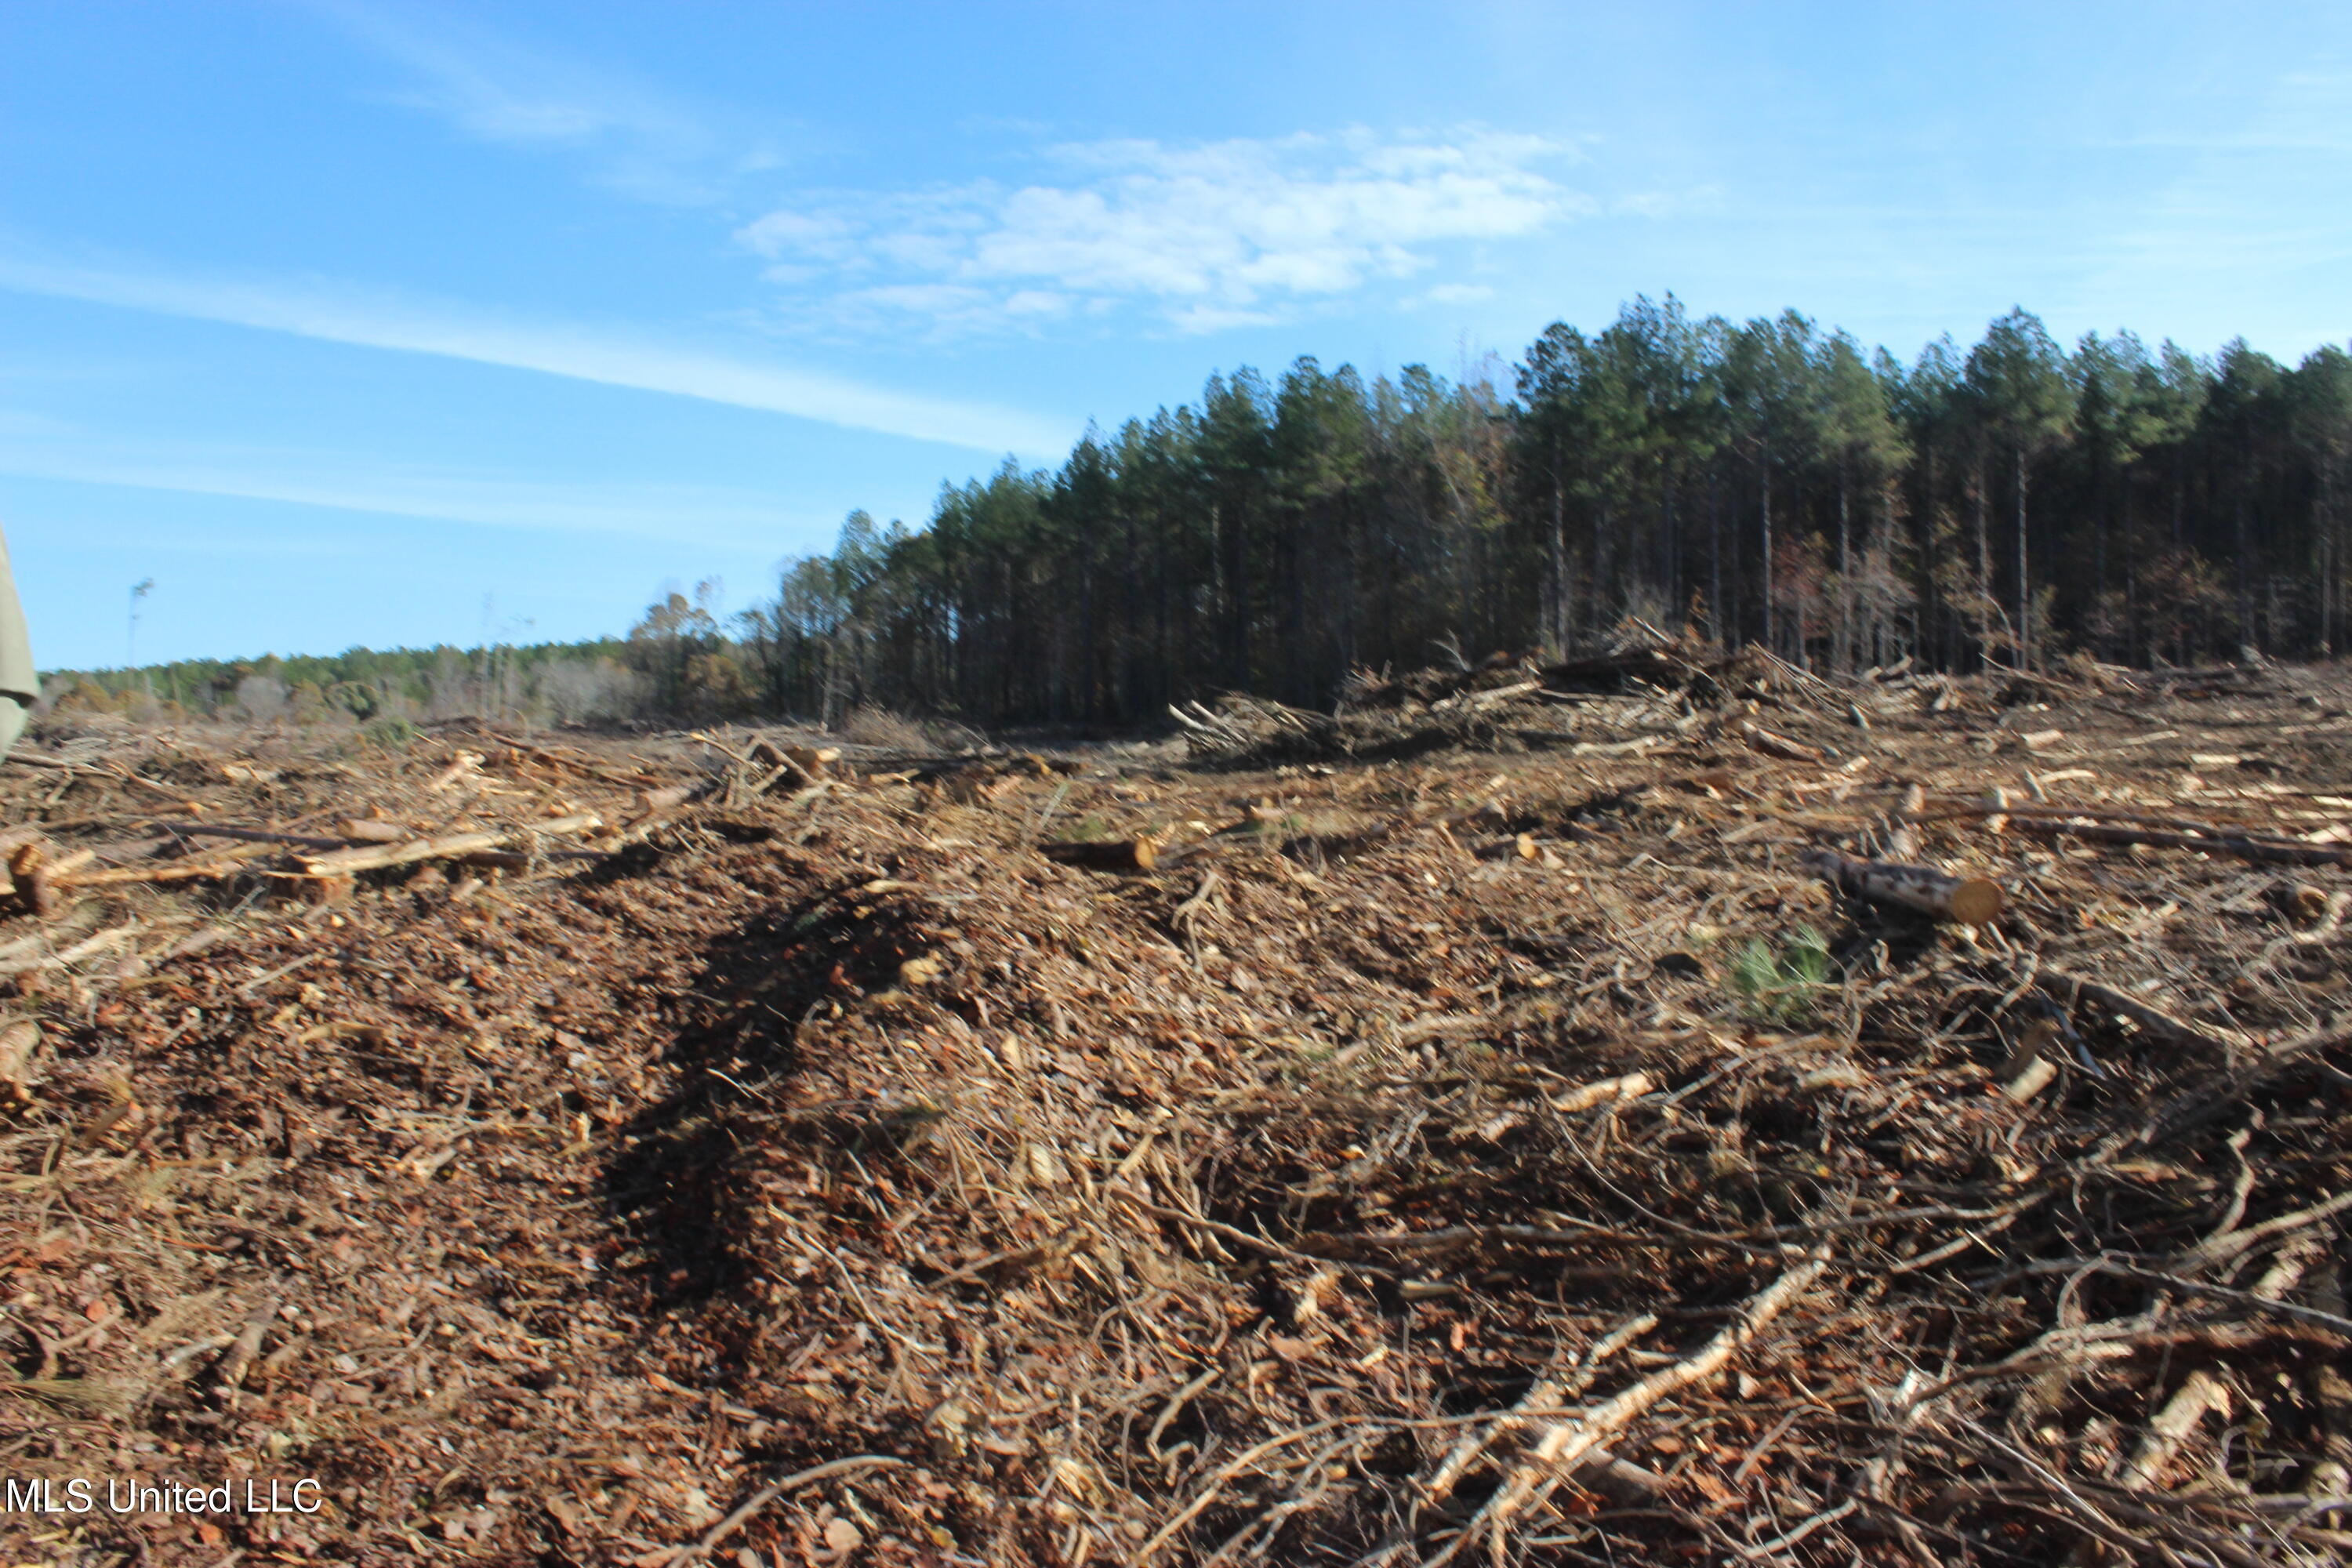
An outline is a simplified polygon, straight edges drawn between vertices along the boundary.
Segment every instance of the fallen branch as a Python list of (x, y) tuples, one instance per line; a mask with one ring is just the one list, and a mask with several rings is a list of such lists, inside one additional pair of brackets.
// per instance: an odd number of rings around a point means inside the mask
[(602, 826), (602, 819), (593, 813), (582, 813), (517, 826), (419, 839), (402, 846), (357, 847), (306, 858), (302, 863), (302, 874), (310, 877), (331, 877), (497, 849), (541, 837), (589, 831)]
[(286, 832), (180, 820), (159, 820), (144, 824), (149, 829), (176, 836), (201, 836), (261, 844), (282, 844), (321, 850), (336, 850), (346, 847), (351, 841), (351, 836), (332, 837), (290, 834)]
[(2132, 1022), (2153, 1037), (2172, 1045), (2198, 1047), (2227, 1060), (2233, 1047), (2245, 1048), (2251, 1045), (2242, 1037), (2221, 1034), (2177, 1017), (2115, 986), (2060, 971), (2040, 968), (2032, 982), (2035, 989), (2070, 1010), (2081, 1003), (2089, 1001), (2115, 1016)]
[(1434, 1556), (1425, 1559), (1421, 1568), (1440, 1568), (1473, 1541), (1506, 1527), (1511, 1518), (1617, 1432), (1663, 1400), (1713, 1375), (1813, 1285), (1828, 1267), (1828, 1249), (1819, 1247), (1807, 1260), (1784, 1273), (1774, 1284), (1750, 1300), (1739, 1318), (1694, 1354), (1654, 1373), (1580, 1415), (1555, 1424), (1529, 1448), (1526, 1458), (1459, 1533)]
[(2304, 843), (2281, 842), (2231, 835), (2212, 836), (2027, 815), (2013, 805), (2003, 811), (2016, 831), (2042, 837), (2067, 837), (2102, 844), (2173, 848), (2231, 856), (2258, 863), (2352, 866), (2352, 849)]
[(51, 877), (53, 887), (76, 889), (108, 886), (122, 886), (208, 879), (232, 875), (240, 870), (266, 847), (257, 843), (217, 852), (200, 860), (183, 860), (153, 865), (121, 867)]
[[(1464, 1436), (1419, 1487), (1425, 1502), (1442, 1502), (1491, 1446), (1529, 1423), (1529, 1413), (1556, 1405), (1589, 1388), (1603, 1362), (1635, 1339), (1657, 1326), (1656, 1315), (1646, 1312), (1630, 1320), (1607, 1333), (1573, 1363), (1565, 1376), (1538, 1378), (1511, 1412), (1496, 1419), (1492, 1426)], [(1624, 1464), (1612, 1456), (1610, 1464)]]
[(908, 1468), (910, 1461), (887, 1456), (865, 1455), (831, 1461), (771, 1482), (704, 1534), (696, 1543), (681, 1548), (667, 1560), (671, 1568), (704, 1558), (723, 1541), (781, 1496), (826, 1479), (876, 1468)]
[(147, 921), (134, 921), (124, 925), (103, 931), (52, 955), (12, 961), (0, 964), (0, 978), (30, 972), (60, 969), (90, 956), (120, 945), (147, 927)]
[(2273, 1236), (2289, 1233), (2333, 1216), (2352, 1207), (2352, 1190), (2347, 1190), (2307, 1207), (2210, 1237), (2183, 1253), (2176, 1261), (2178, 1268), (2200, 1268), (2229, 1261)]

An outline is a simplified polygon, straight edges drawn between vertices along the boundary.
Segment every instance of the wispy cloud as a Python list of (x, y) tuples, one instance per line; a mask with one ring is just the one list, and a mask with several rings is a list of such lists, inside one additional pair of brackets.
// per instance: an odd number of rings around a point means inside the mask
[(172, 277), (0, 253), (0, 288), (227, 323), (341, 343), (427, 354), (709, 401), (996, 453), (1057, 455), (1073, 433), (1057, 423), (1008, 409), (902, 393), (780, 364), (746, 360), (619, 331), (502, 318), (450, 305), (379, 296), (313, 280), (241, 282)]
[(202, 446), (115, 437), (37, 414), (0, 409), (0, 475), (259, 500), (338, 510), (570, 534), (646, 539), (725, 548), (768, 548), (814, 525), (763, 495), (722, 488), (668, 484), (555, 483), (503, 474), (396, 463), (356, 454), (278, 447)]
[(898, 194), (814, 192), (742, 227), (738, 238), (771, 263), (769, 275), (799, 311), (835, 326), (888, 328), (917, 321), (945, 333), (1024, 328), (1140, 309), (1178, 331), (1202, 331), (1277, 320), (1301, 306), (1423, 272), (1444, 247), (1527, 237), (1600, 209), (1543, 171), (1575, 155), (1568, 143), (1475, 130), (1445, 136), (1387, 137), (1357, 131), (1182, 146), (1134, 139), (1062, 146), (1048, 154), (1057, 179), (1013, 187), (989, 183)]
[(396, 10), (351, 0), (307, 0), (307, 8), (337, 23), (352, 38), (405, 70), (412, 84), (384, 95), (392, 101), (435, 116), (470, 138), (504, 145), (566, 152), (584, 158), (596, 181), (632, 197), (669, 205), (706, 205), (724, 200), (740, 176), (776, 166), (782, 160), (774, 133), (739, 122), (743, 118), (688, 106), (650, 85), (490, 31), (459, 10), (430, 16), (413, 6)]
[(2311, 279), (2341, 278), (2352, 256), (2352, 163), (2347, 164), (2346, 126), (2352, 123), (2352, 72), (2308, 69), (2282, 74), (2250, 108), (2242, 122), (2178, 144), (2187, 154), (2168, 184), (2138, 203), (2101, 247), (2105, 262), (2089, 268), (2077, 291), (2076, 308), (2094, 321), (2125, 312), (2212, 331), (2263, 336), (2272, 328), (2264, 317), (2271, 300), (2297, 300)]

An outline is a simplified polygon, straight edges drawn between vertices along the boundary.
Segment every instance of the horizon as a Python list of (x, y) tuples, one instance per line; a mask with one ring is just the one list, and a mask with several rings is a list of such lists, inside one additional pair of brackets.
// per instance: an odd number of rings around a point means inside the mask
[(1641, 293), (1737, 321), (1790, 308), (1904, 359), (2023, 303), (2063, 342), (2123, 328), (2207, 355), (2236, 337), (2287, 362), (2347, 337), (2344, 127), (2352, 100), (2352, 18), (2314, 5), (2265, 7), (2266, 26), (2185, 6), (1982, 7), (1668, 7), (1631, 21), (1601, 8), (1207, 10), (1152, 16), (1047, 7), (1008, 20), (948, 9), (701, 16), (692, 29), (622, 7), (424, 12), (325, 0), (236, 9), (20, 9), (2, 25), (0, 132), (16, 171), (0, 227), (0, 514), (45, 671), (385, 649), (570, 643), (621, 635), (668, 583), (724, 580), (728, 611), (765, 597), (782, 559), (825, 551), (848, 510), (922, 525), (941, 484), (1058, 462), (1079, 432), (1193, 400), (1212, 370), (1316, 358), (1378, 375), (1420, 362), (1453, 379), (1490, 354), (1510, 364), (1551, 321), (1593, 328)]

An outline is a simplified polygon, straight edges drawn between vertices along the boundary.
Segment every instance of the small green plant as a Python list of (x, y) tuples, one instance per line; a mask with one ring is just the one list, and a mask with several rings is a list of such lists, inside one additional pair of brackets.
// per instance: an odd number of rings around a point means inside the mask
[(1826, 940), (1811, 928), (1801, 928), (1779, 946), (1762, 938), (1749, 942), (1735, 957), (1729, 968), (1729, 984), (1741, 1013), (1770, 1024), (1787, 1024), (1811, 1015), (1831, 978), (1832, 965)]

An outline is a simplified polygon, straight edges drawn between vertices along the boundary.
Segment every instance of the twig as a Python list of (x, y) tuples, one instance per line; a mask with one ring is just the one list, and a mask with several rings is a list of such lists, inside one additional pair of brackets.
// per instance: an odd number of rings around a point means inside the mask
[(1655, 1373), (1581, 1415), (1554, 1425), (1529, 1448), (1527, 1461), (1518, 1466), (1458, 1535), (1435, 1555), (1424, 1560), (1422, 1568), (1440, 1568), (1470, 1542), (1491, 1531), (1498, 1531), (1544, 1486), (1547, 1476), (1556, 1479), (1623, 1426), (1668, 1396), (1712, 1375), (1817, 1281), (1829, 1264), (1825, 1246), (1750, 1300), (1737, 1322), (1727, 1326), (1697, 1352)]
[(2292, 1231), (2332, 1216), (2352, 1207), (2352, 1188), (2308, 1207), (2278, 1215), (2251, 1226), (2214, 1236), (2184, 1253), (2175, 1261), (2178, 1268), (2200, 1268), (2231, 1259), (2270, 1237)]
[(2197, 1047), (2228, 1059), (2233, 1047), (2252, 1048), (2252, 1043), (2233, 1031), (2226, 1036), (2179, 1018), (2109, 984), (2044, 967), (2038, 970), (2031, 984), (2046, 996), (2069, 1009), (2085, 1000), (2135, 1024), (2154, 1037), (2170, 1044)]
[(1265, 1254), (1319, 1267), (1337, 1262), (1360, 1272), (1384, 1278), (1395, 1278), (1390, 1270), (1299, 1251), (1231, 1226), (1151, 1203), (1123, 1193), (1117, 1197), (1155, 1215), (1203, 1230)]
[(1527, 1423), (1528, 1413), (1580, 1393), (1596, 1377), (1601, 1363), (1627, 1343), (1656, 1326), (1658, 1320), (1654, 1313), (1643, 1313), (1612, 1329), (1570, 1365), (1570, 1373), (1559, 1378), (1538, 1378), (1512, 1411), (1500, 1416), (1491, 1428), (1462, 1438), (1418, 1488), (1425, 1502), (1442, 1501), (1494, 1442)]
[(909, 1460), (877, 1455), (864, 1455), (830, 1461), (771, 1482), (704, 1534), (697, 1543), (681, 1548), (667, 1559), (668, 1568), (703, 1558), (742, 1525), (782, 1495), (835, 1477), (879, 1467), (909, 1468)]
[(1837, 1507), (1814, 1515), (1792, 1530), (1771, 1541), (1753, 1546), (1736, 1546), (1740, 1554), (1752, 1560), (1767, 1559), (1790, 1548), (1819, 1530), (1844, 1518), (1855, 1511), (1860, 1505), (1859, 1500), (1850, 1499)]

